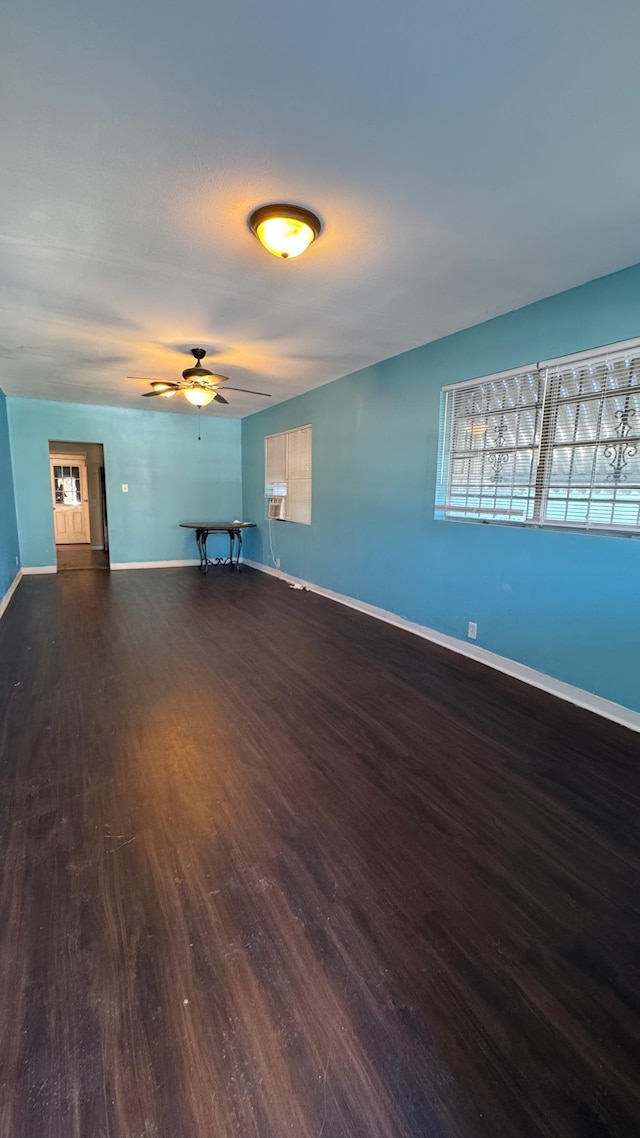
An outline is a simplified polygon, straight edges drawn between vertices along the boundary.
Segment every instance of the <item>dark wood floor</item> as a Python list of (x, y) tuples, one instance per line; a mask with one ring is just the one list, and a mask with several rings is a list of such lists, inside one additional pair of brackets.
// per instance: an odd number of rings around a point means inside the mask
[(311, 594), (297, 593), (255, 572), (175, 570), (60, 575), (23, 580), (0, 626), (0, 852), (0, 1137), (19, 1138), (497, 1138), (636, 1136), (640, 1133), (640, 739), (634, 735), (427, 643)]
[(57, 571), (95, 569), (109, 569), (109, 560), (108, 553), (103, 549), (94, 549), (88, 544), (78, 544), (56, 545)]

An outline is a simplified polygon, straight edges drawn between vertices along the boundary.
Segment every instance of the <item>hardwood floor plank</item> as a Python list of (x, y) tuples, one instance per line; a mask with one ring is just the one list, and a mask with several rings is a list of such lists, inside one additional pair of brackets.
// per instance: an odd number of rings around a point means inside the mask
[(0, 1011), (0, 1135), (15, 1138), (486, 1138), (626, 1138), (640, 1131), (640, 968), (640, 749), (636, 735), (440, 648), (314, 595), (297, 593), (257, 573), (171, 569), (113, 574), (87, 572), (23, 580), (0, 624)]

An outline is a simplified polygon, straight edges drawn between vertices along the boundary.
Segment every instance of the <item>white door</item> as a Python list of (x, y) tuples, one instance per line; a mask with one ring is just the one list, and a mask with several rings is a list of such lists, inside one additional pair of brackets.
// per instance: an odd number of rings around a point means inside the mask
[(90, 543), (90, 536), (86, 461), (85, 456), (77, 454), (52, 454), (50, 458), (55, 540), (55, 544)]

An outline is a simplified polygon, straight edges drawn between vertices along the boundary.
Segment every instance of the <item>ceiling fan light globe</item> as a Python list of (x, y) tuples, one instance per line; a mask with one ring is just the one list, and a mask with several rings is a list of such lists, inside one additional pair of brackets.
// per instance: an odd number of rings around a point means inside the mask
[(195, 406), (200, 407), (208, 405), (214, 398), (215, 392), (198, 384), (184, 392), (186, 399)]
[(167, 391), (172, 389), (172, 385), (163, 381), (152, 381), (151, 386), (154, 391), (161, 392)]

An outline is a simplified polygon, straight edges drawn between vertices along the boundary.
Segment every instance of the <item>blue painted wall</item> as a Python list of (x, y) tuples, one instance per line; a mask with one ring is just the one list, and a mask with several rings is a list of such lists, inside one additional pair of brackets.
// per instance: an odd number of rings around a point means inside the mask
[(18, 570), (19, 548), (14, 496), (14, 489), (5, 393), (0, 392), (0, 600), (12, 582)]
[(275, 551), (285, 571), (464, 640), (469, 619), (478, 622), (478, 645), (640, 711), (640, 539), (434, 520), (440, 390), (445, 385), (640, 335), (640, 265), (548, 299), (383, 362), (242, 420), (244, 517), (263, 521), (258, 530), (246, 535), (245, 555), (264, 564), (270, 561), (264, 498), (264, 435), (309, 422), (313, 428), (313, 525), (273, 523)]
[[(198, 441), (196, 416), (11, 398), (7, 399), (14, 470), (16, 507), (22, 566), (55, 565), (55, 558), (49, 468), (49, 439), (104, 444), (111, 562), (130, 562), (185, 559), (196, 557), (194, 533), (178, 528), (179, 521), (198, 517), (233, 519), (241, 516), (241, 480), (240, 421), (201, 416), (202, 441)], [(128, 483), (128, 493), (122, 493), (121, 484)]]

